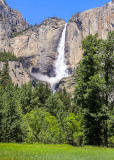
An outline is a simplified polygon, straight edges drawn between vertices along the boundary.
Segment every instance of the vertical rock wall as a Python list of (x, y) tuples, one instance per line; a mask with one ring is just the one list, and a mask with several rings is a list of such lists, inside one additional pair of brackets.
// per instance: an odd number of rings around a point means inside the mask
[[(17, 61), (10, 61), (8, 62), (9, 68), (9, 74), (12, 79), (12, 82), (19, 87), (20, 87), (25, 83), (27, 83), (31, 81), (31, 79), (28, 73), (24, 70), (21, 62)], [(6, 62), (0, 62), (0, 72), (2, 70), (5, 63)]]
[(104, 39), (106, 39), (107, 35), (109, 31), (114, 30), (114, 0), (106, 4), (102, 7), (96, 8), (80, 13), (78, 13), (72, 16), (68, 23), (67, 30), (66, 49), (66, 57), (67, 65), (68, 63), (71, 67), (73, 71), (74, 69), (81, 58), (82, 54), (81, 42), (84, 38), (90, 34), (94, 35), (94, 34), (98, 33), (98, 37)]

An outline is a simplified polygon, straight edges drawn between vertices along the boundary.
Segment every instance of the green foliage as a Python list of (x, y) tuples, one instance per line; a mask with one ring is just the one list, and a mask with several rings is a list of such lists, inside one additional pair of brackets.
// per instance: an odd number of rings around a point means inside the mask
[[(83, 40), (82, 43), (82, 47), (84, 51), (82, 60), (77, 68), (75, 77), (77, 85), (76, 84), (74, 102), (75, 106), (78, 106), (76, 110), (79, 114), (80, 112), (83, 117), (84, 134), (85, 142), (86, 144), (95, 145), (99, 145), (103, 143), (107, 146), (107, 134), (108, 130), (107, 128), (108, 123), (110, 124), (109, 120), (108, 120), (111, 114), (110, 115), (109, 108), (111, 107), (112, 103), (108, 102), (110, 97), (112, 100), (111, 96), (114, 84), (113, 83), (113, 74), (114, 68), (113, 70), (114, 63), (113, 65), (114, 59), (114, 32), (109, 32), (107, 40), (99, 40), (97, 39), (97, 35), (94, 36), (90, 35)], [(110, 125), (110, 130), (112, 133), (111, 128), (112, 128)]]
[[(10, 38), (13, 38), (24, 33), (25, 32), (29, 29), (33, 27), (32, 25), (27, 28), (26, 28), (19, 32), (17, 32), (16, 27), (16, 25), (12, 25), (12, 33), (10, 34)], [(25, 21), (26, 23), (26, 18)]]
[(97, 40), (97, 35), (94, 36), (90, 35), (82, 41), (82, 48), (84, 49), (83, 58), (78, 67), (76, 73), (76, 81), (77, 85), (75, 91), (75, 99), (76, 105), (81, 107), (82, 108), (83, 120), (84, 130), (85, 142), (86, 144), (95, 145), (100, 145), (102, 140), (102, 126), (103, 114), (103, 107), (102, 100), (103, 100), (101, 95), (104, 83), (104, 81), (103, 79), (99, 77), (100, 65), (99, 56), (98, 58), (99, 48), (100, 46), (102, 41), (101, 40)]
[(50, 92), (49, 88), (47, 84), (46, 86), (40, 83), (38, 86), (37, 84), (33, 90), (33, 88), (31, 82), (27, 84), (24, 84), (20, 90), (19, 95), (20, 93), (20, 99), (22, 106), (23, 114), (25, 114), (29, 112), (35, 108), (36, 107), (44, 107), (46, 101), (51, 94), (51, 90)]
[[(105, 81), (105, 89), (104, 98), (105, 102), (104, 100), (104, 104), (106, 107), (105, 114), (107, 117), (104, 122), (104, 133), (105, 145), (109, 144), (108, 143), (108, 135), (110, 138), (110, 133), (111, 129), (108, 134), (108, 128), (111, 128), (109, 127), (108, 126), (109, 122), (108, 122), (109, 120), (108, 119), (113, 119), (110, 117), (114, 116), (113, 107), (114, 100), (113, 96), (114, 86), (114, 31), (111, 32), (109, 32), (108, 35), (107, 40), (103, 41), (103, 44), (101, 48), (101, 56), (102, 60), (101, 58), (102, 66), (102, 74), (100, 74), (104, 77)], [(111, 111), (109, 115), (109, 113), (110, 109)]]
[(9, 69), (8, 62), (6, 62), (3, 67), (3, 70), (1, 71), (0, 78), (0, 86), (4, 88), (8, 85), (11, 80), (10, 76), (9, 75)]
[(20, 95), (20, 99), (22, 107), (22, 111), (24, 115), (25, 114), (31, 111), (32, 109), (30, 104), (32, 96), (32, 84), (30, 83), (26, 84), (24, 84), (20, 90), (19, 95)]
[(45, 111), (44, 109), (40, 108), (38, 109), (36, 109), (27, 114), (26, 115), (24, 118), (25, 123), (22, 124), (25, 129), (26, 127), (27, 132), (27, 136), (25, 140), (25, 141), (29, 142), (33, 142), (50, 143), (59, 143), (61, 138), (60, 133), (61, 135), (59, 124), (57, 122), (56, 118), (50, 114), (51, 113)]
[(108, 141), (109, 145), (112, 147), (114, 147), (114, 136), (113, 136), (109, 138)]
[[(69, 106), (71, 106), (69, 95), (67, 93), (65, 89), (63, 91), (61, 95), (59, 92), (54, 95), (51, 92), (48, 86), (48, 85), (39, 84), (35, 86), (35, 88), (34, 89), (31, 83), (25, 84), (20, 88), (14, 86), (9, 75), (8, 67), (8, 63), (7, 62), (4, 66), (0, 76), (0, 131), (0, 141), (3, 142), (27, 142), (31, 143), (35, 142), (50, 143), (65, 143), (65, 136), (62, 123), (64, 119), (67, 115), (69, 111)], [(64, 99), (67, 98), (67, 101)]]
[(109, 132), (107, 133), (108, 135), (107, 134), (108, 138), (107, 136), (109, 145), (113, 145), (114, 147), (114, 106), (113, 109), (112, 108), (108, 114), (109, 116), (108, 120), (105, 122), (105, 125), (107, 121), (107, 130)]
[(42, 106), (44, 106), (45, 103), (48, 98), (51, 94), (51, 92), (48, 86), (48, 84), (46, 84), (46, 86), (41, 83), (39, 85), (35, 87), (37, 94), (37, 95), (39, 98), (39, 100)]
[(18, 101), (18, 96), (16, 94), (16, 89), (12, 83), (13, 82), (9, 82), (9, 83), (6, 87), (4, 92), (1, 97), (1, 111), (0, 109), (1, 117), (2, 117), (1, 120), (1, 124), (0, 129), (1, 127), (0, 133), (1, 137), (0, 140), (3, 142), (21, 142), (21, 138), (22, 134), (21, 129), (21, 116), (22, 118), (21, 109), (21, 105), (19, 99)]
[(64, 119), (63, 123), (64, 125), (64, 131), (66, 136), (66, 140), (68, 143), (74, 145), (72, 144), (78, 145), (82, 145), (83, 139), (83, 133), (81, 127), (81, 119), (80, 121), (79, 117), (72, 113), (71, 113), (65, 118)]
[(86, 89), (86, 93), (84, 95), (84, 99), (85, 103), (84, 108), (84, 117), (85, 135), (85, 142), (89, 144), (98, 145), (102, 144), (102, 135), (103, 135), (102, 131), (103, 127), (102, 124), (105, 119), (107, 119), (107, 118), (104, 112), (103, 101), (102, 95), (104, 86), (104, 80), (99, 77), (99, 75), (94, 75), (96, 76), (91, 77), (90, 81), (88, 83), (88, 88)]
[(76, 70), (75, 78), (76, 80), (77, 85), (75, 91), (75, 96), (76, 104), (81, 106), (85, 106), (83, 104), (83, 102), (85, 91), (86, 90), (88, 85), (87, 82), (91, 80), (89, 79), (96, 74), (98, 74), (100, 70), (100, 60), (98, 56), (98, 54), (100, 51), (100, 46), (102, 42), (101, 40), (97, 40), (97, 35), (94, 36), (90, 35), (89, 36), (85, 38), (82, 42), (82, 47), (84, 51), (82, 60), (80, 62)]
[(109, 33), (107, 39), (108, 40), (103, 41), (103, 44), (101, 48), (101, 52), (102, 68), (102, 76), (104, 77), (105, 81), (106, 88), (105, 95), (105, 104), (108, 108), (109, 106), (109, 100), (111, 97), (111, 93), (113, 92), (114, 88), (114, 77), (113, 79), (114, 71), (114, 31), (110, 32)]
[(47, 100), (45, 106), (47, 111), (57, 118), (61, 121), (62, 121), (62, 119), (66, 116), (66, 112), (65, 107), (63, 103), (60, 99), (58, 95), (59, 94), (54, 93), (56, 94), (50, 96)]
[(55, 94), (59, 94), (58, 95), (60, 99), (63, 103), (65, 107), (65, 110), (71, 112), (72, 110), (71, 101), (71, 97), (69, 93), (67, 93), (66, 88), (62, 88), (64, 89), (60, 91), (60, 90)]
[(6, 62), (0, 74), (0, 142), (27, 142), (31, 143), (35, 142), (42, 143), (68, 143), (74, 145), (81, 145), (85, 144), (94, 145), (106, 145), (109, 143), (112, 147), (114, 144), (114, 117), (113, 98), (114, 80), (113, 82), (114, 66), (114, 32), (109, 32), (107, 40), (98, 40), (96, 35), (94, 36), (90, 35), (82, 41), (82, 47), (84, 51), (83, 57), (78, 66), (75, 74), (76, 86), (74, 94), (74, 103), (72, 106), (71, 96), (67, 92), (65, 88), (61, 91), (57, 91), (54, 95), (49, 89), (48, 84), (44, 85), (40, 83), (34, 87), (33, 87), (31, 83), (25, 84), (20, 88), (14, 86), (9, 75), (8, 60), (14, 60), (15, 58), (5, 52), (1, 58)]
[[(41, 107), (42, 105), (39, 99), (39, 95), (38, 97), (39, 93), (38, 86), (37, 84), (34, 89), (32, 91), (32, 95), (29, 97), (31, 97), (30, 100), (30, 107), (32, 111), (35, 107)], [(24, 99), (23, 98), (23, 100), (24, 100)]]
[(19, 61), (21, 60), (14, 55), (9, 52), (3, 51), (5, 52), (0, 52), (0, 62), (4, 62), (13, 61)]

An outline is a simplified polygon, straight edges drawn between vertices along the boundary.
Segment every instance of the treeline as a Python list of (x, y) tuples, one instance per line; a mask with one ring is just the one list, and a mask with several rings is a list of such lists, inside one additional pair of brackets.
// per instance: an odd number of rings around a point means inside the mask
[(36, 142), (43, 143), (73, 143), (71, 138), (75, 135), (77, 144), (81, 143), (79, 138), (82, 136), (81, 129), (81, 121), (78, 116), (77, 116), (72, 112), (73, 108), (72, 108), (70, 95), (65, 90), (56, 92), (54, 96), (46, 84), (46, 86), (42, 84), (36, 85), (34, 89), (31, 83), (25, 84), (20, 88), (14, 86), (9, 76), (8, 69), (8, 64), (6, 63), (1, 73), (0, 78), (0, 142), (27, 142), (32, 143)]
[(73, 99), (71, 99), (71, 96), (67, 93), (65, 87), (62, 91), (58, 91), (54, 94), (49, 90), (48, 85), (38, 84), (33, 87), (31, 83), (25, 84), (20, 88), (14, 86), (9, 75), (8, 63), (6, 62), (0, 75), (0, 142), (19, 142), (36, 143), (34, 142), (43, 143), (68, 143), (74, 145), (82, 145), (86, 144), (91, 145), (114, 145), (114, 118), (113, 97), (114, 81), (113, 83), (114, 74), (113, 76), (114, 68), (114, 32), (109, 32), (107, 40), (99, 40), (96, 35), (94, 36), (90, 35), (82, 41), (83, 53), (83, 57), (79, 64), (75, 74), (76, 86)]

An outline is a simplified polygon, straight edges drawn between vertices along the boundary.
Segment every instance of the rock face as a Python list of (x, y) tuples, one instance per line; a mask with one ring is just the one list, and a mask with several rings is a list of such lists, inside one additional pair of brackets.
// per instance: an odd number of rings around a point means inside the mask
[(106, 4), (102, 7), (96, 8), (86, 11), (82, 12), (83, 13), (78, 13), (72, 16), (68, 23), (67, 27), (66, 46), (66, 60), (67, 64), (69, 64), (72, 69), (73, 71), (74, 69), (81, 58), (82, 55), (81, 42), (84, 38), (90, 34), (94, 34), (98, 33), (98, 37), (101, 38), (106, 39), (109, 30), (114, 30), (114, 0), (110, 2)]
[(55, 90), (63, 90), (64, 88), (64, 86), (69, 94), (70, 92), (71, 97), (75, 96), (74, 95), (74, 91), (76, 83), (75, 82), (74, 77), (70, 76), (65, 78), (64, 78), (58, 83), (57, 83), (55, 88), (57, 89)]
[[(24, 70), (21, 62), (17, 61), (10, 61), (8, 62), (9, 68), (9, 74), (12, 79), (12, 82), (19, 87), (20, 87), (25, 83), (29, 83), (27, 82), (31, 81), (31, 79), (28, 73)], [(5, 62), (0, 62), (0, 72), (2, 70)]]
[[(11, 9), (5, 2), (4, 0), (0, 0), (0, 51), (6, 50), (11, 52), (18, 57), (21, 57), (23, 63), (23, 67), (30, 72), (45, 74), (51, 77), (55, 75), (54, 69), (55, 65), (55, 60), (57, 59), (58, 53), (57, 49), (63, 29), (65, 24), (64, 20), (55, 17), (53, 18), (49, 18), (42, 22), (40, 25), (30, 28), (29, 24), (24, 20), (22, 18), (21, 14), (16, 10)], [(114, 30), (114, 0), (112, 1), (106, 4), (102, 7), (97, 8), (82, 12), (83, 13), (78, 13), (72, 16), (69, 21), (67, 25), (66, 35), (65, 60), (68, 68), (73, 72), (82, 56), (81, 42), (86, 36), (90, 34), (94, 34), (98, 33), (98, 37), (101, 38), (106, 39), (109, 30)], [(67, 77), (64, 82), (67, 86), (73, 83), (67, 84)], [(20, 34), (14, 37), (14, 33), (19, 33), (17, 32), (21, 32)], [(23, 32), (23, 30), (27, 30)]]
[(54, 67), (53, 67), (55, 59), (57, 58), (57, 49), (60, 37), (65, 24), (65, 21), (58, 18), (48, 18), (38, 26), (36, 26), (30, 29), (24, 33), (19, 36), (12, 39), (10, 45), (12, 48), (13, 53), (18, 57), (22, 57), (24, 60), (24, 66), (30, 70), (33, 70), (33, 72), (39, 72), (45, 74), (46, 74), (49, 76), (54, 76)]
[[(43, 74), (47, 74), (49, 76), (54, 76), (54, 65), (58, 54), (57, 49), (61, 34), (65, 24), (65, 21), (62, 20), (58, 18), (50, 18), (48, 19), (47, 19), (38, 26), (32, 28), (28, 30), (22, 34), (16, 37), (11, 40), (10, 45), (12, 49), (12, 52), (18, 57), (22, 57), (24, 61), (24, 67), (29, 69), (31, 71), (35, 72), (39, 72)], [(72, 16), (67, 25), (66, 39), (65, 58), (68, 69), (69, 67), (73, 72), (82, 56), (82, 53), (81, 42), (86, 36), (90, 34), (94, 34), (98, 33), (99, 38), (107, 39), (106, 38), (109, 30), (114, 30), (114, 1), (112, 1), (101, 7), (93, 9), (80, 13), (78, 13)]]
[(28, 28), (29, 28), (29, 24), (24, 20), (23, 19), (21, 13), (16, 10), (12, 9), (8, 6), (4, 0), (0, 0), (0, 51), (3, 51), (5, 49), (7, 51), (11, 51), (10, 42), (10, 38), (8, 37), (11, 37), (14, 33), (23, 31), (24, 30)]
[[(29, 24), (25, 21), (22, 19), (22, 15), (16, 10), (11, 9), (6, 3), (4, 0), (0, 0), (0, 51), (5, 51), (3, 50), (10, 51), (11, 53), (12, 49), (10, 45), (10, 37), (15, 33), (20, 32), (24, 30), (29, 28)], [(25, 83), (29, 82), (31, 79), (30, 77), (24, 69), (21, 63), (17, 61), (9, 61), (9, 73), (11, 77), (14, 84), (19, 86), (20, 87)], [(0, 62), (0, 70), (2, 70), (4, 63), (5, 62)]]

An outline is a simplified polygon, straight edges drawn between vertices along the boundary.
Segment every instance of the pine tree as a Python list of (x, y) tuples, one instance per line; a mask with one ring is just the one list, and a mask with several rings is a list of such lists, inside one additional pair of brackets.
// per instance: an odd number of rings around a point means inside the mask
[(75, 90), (75, 101), (76, 105), (81, 107), (82, 108), (83, 116), (83, 120), (85, 139), (85, 143), (91, 145), (100, 145), (102, 142), (102, 123), (104, 115), (103, 112), (103, 99), (102, 94), (104, 86), (104, 81), (102, 77), (100, 77), (100, 66), (99, 51), (101, 44), (102, 41), (97, 39), (97, 35), (94, 36), (90, 35), (89, 36), (85, 38), (82, 42), (82, 47), (84, 51), (83, 53), (83, 57), (76, 71), (76, 82), (77, 84)]
[(60, 123), (64, 117), (68, 115), (66, 115), (65, 107), (63, 103), (60, 99), (58, 95), (59, 94), (54, 93), (56, 94), (50, 96), (47, 100), (45, 106), (47, 111), (53, 116), (57, 117), (57, 119), (59, 119)]
[(9, 69), (8, 62), (6, 62), (3, 67), (2, 72), (1, 70), (0, 81), (0, 86), (2, 86), (2, 88), (5, 88), (7, 84), (11, 81), (11, 79), (9, 75)]
[(48, 84), (44, 85), (41, 83), (40, 84), (39, 83), (37, 88), (39, 100), (41, 103), (43, 107), (45, 103), (48, 98), (51, 94), (51, 92), (48, 86)]
[(21, 142), (22, 138), (21, 123), (21, 116), (22, 118), (21, 109), (21, 105), (16, 91), (16, 87), (14, 86), (12, 82), (10, 82), (5, 89), (5, 90), (1, 98), (1, 109), (0, 111), (2, 116), (1, 123), (1, 141), (4, 142)]
[(32, 108), (31, 108), (30, 104), (32, 96), (32, 85), (30, 81), (28, 84), (24, 84), (20, 90), (19, 95), (20, 93), (20, 99), (22, 107), (23, 114), (25, 114), (31, 111)]
[[(108, 141), (108, 126), (107, 122), (109, 118), (108, 113), (110, 109), (113, 110), (113, 107), (114, 103), (113, 105), (114, 100), (113, 96), (114, 88), (114, 76), (113, 78), (114, 74), (114, 31), (110, 32), (108, 34), (107, 40), (104, 40), (103, 43), (101, 50), (102, 54), (101, 53), (102, 61), (102, 76), (104, 77), (105, 81), (105, 93), (104, 95), (105, 103), (104, 103), (106, 107), (105, 109), (105, 113), (106, 117), (104, 124), (104, 134), (105, 144), (107, 147)], [(111, 116), (110, 119), (112, 116), (111, 114)], [(113, 111), (112, 112), (113, 114)]]
[(64, 86), (63, 90), (59, 90), (56, 94), (58, 94), (58, 95), (60, 99), (63, 103), (65, 107), (65, 109), (68, 113), (68, 111), (71, 112), (72, 112), (71, 103), (71, 97), (69, 93), (67, 93), (66, 89)]

